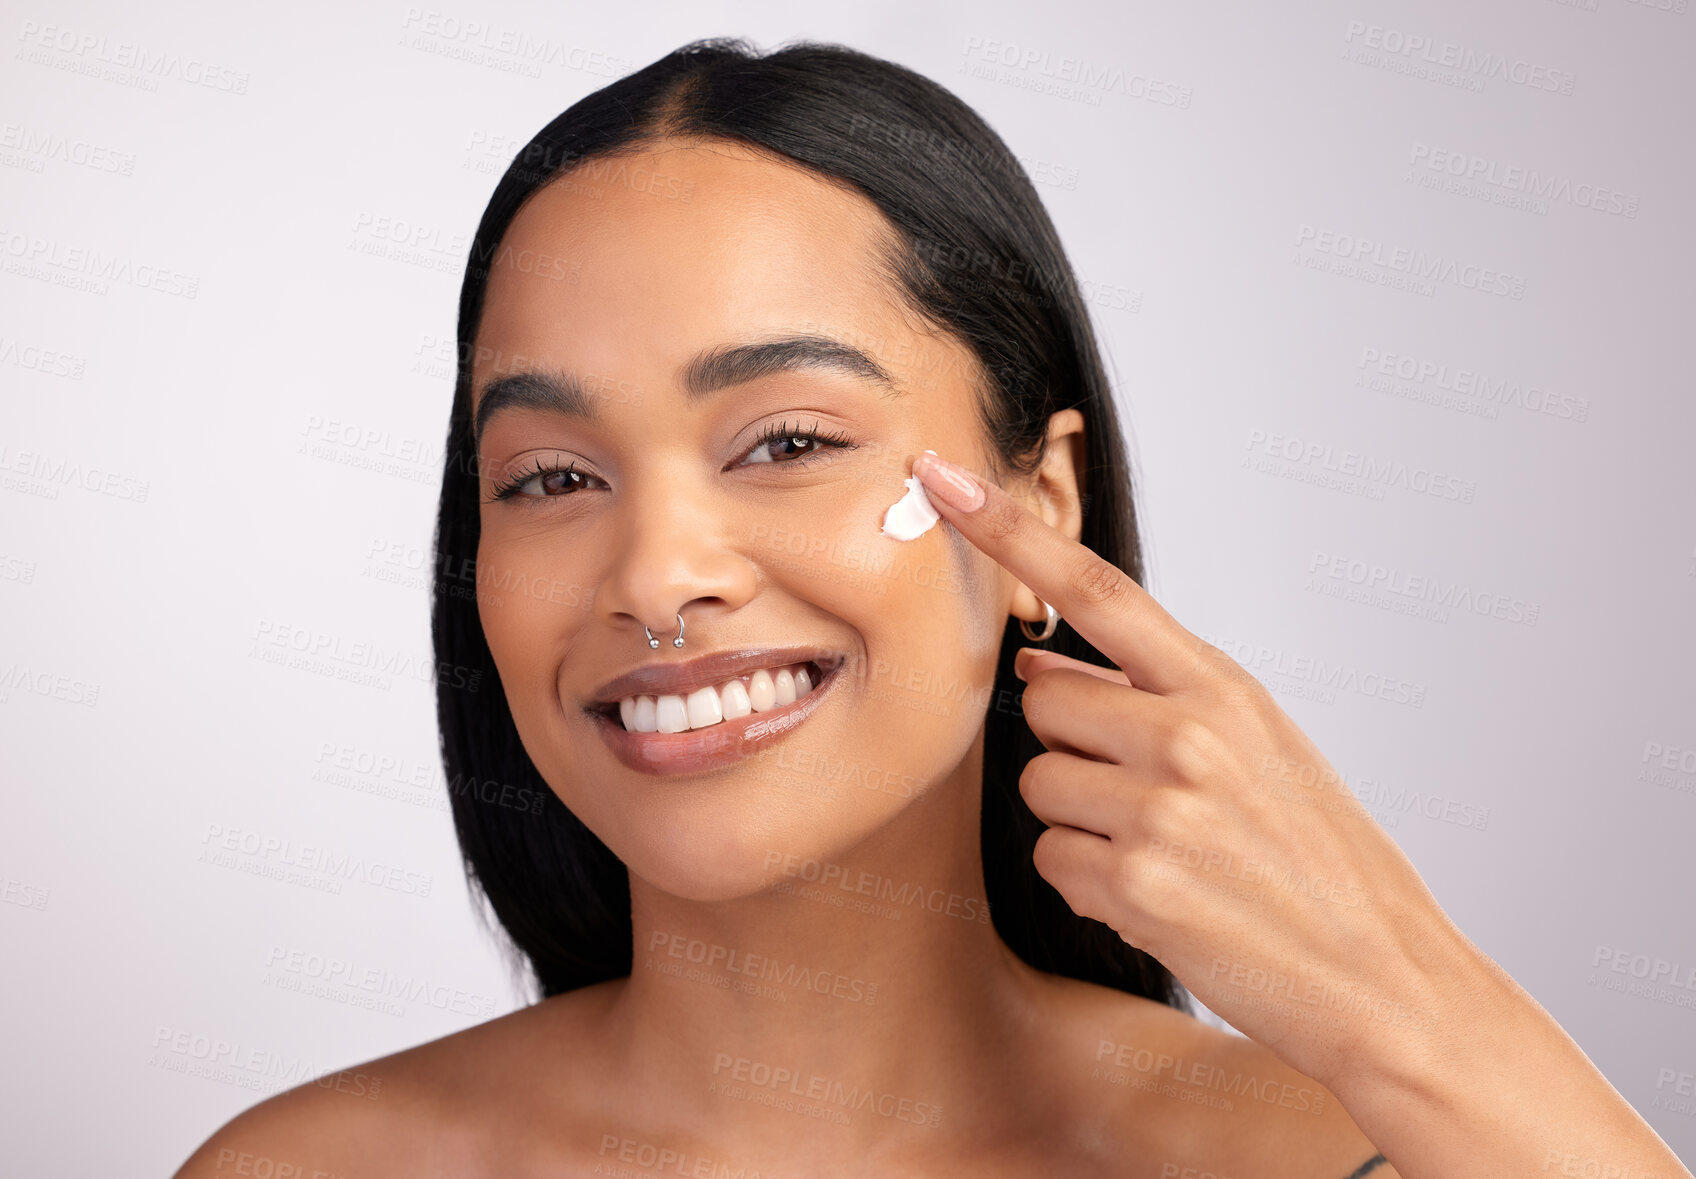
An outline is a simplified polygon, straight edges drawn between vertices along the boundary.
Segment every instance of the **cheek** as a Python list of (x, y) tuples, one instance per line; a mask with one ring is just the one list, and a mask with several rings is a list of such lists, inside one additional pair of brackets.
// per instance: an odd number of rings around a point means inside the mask
[(846, 478), (821, 484), (780, 511), (774, 506), (748, 508), (740, 533), (746, 540), (746, 555), (768, 581), (827, 612), (852, 621), (875, 607), (890, 592), (886, 577), (893, 542), (881, 536), (880, 483), (866, 478)]
[(994, 662), (999, 652), (1008, 618), (1001, 608), (1005, 571), (977, 549), (956, 529), (948, 526), (946, 533), (952, 573), (949, 590), (957, 598), (954, 604), (960, 630), (959, 641), (966, 658), (974, 664), (988, 664), (987, 676), (993, 678)]
[(756, 546), (750, 554), (772, 584), (846, 626), (863, 644), (866, 663), (859, 670), (861, 706), (878, 715), (868, 730), (891, 736), (913, 729), (934, 734), (952, 718), (971, 717), (970, 730), (976, 732), (975, 710), (987, 698), (1006, 620), (998, 605), (999, 567), (980, 553), (955, 529), (942, 522), (910, 542), (891, 539), (881, 531), (885, 512), (905, 492), (900, 478), (857, 480), (835, 488), (805, 515), (806, 525), (755, 524)]
[(944, 520), (913, 541), (901, 542), (879, 538), (885, 547), (885, 596), (895, 614), (912, 620), (925, 636), (920, 647), (933, 653), (937, 666), (958, 675), (991, 678), (1007, 619), (1000, 605), (1004, 571)]
[(555, 698), (555, 677), (560, 658), (574, 634), (589, 620), (592, 595), (577, 580), (561, 574), (572, 565), (533, 546), (483, 542), (478, 549), (476, 571), (477, 612), (509, 705), (523, 734), (531, 714), (545, 705), (551, 711)]

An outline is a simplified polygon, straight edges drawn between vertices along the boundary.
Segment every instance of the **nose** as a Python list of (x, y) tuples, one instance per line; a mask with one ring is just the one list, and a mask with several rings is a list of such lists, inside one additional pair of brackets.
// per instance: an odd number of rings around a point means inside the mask
[(593, 597), (598, 618), (625, 642), (649, 647), (648, 629), (661, 651), (672, 649), (681, 629), (685, 637), (710, 636), (712, 620), (726, 616), (751, 600), (759, 580), (750, 562), (701, 511), (687, 510), (673, 496), (658, 496), (653, 503), (632, 509), (629, 525), (621, 530), (607, 575)]

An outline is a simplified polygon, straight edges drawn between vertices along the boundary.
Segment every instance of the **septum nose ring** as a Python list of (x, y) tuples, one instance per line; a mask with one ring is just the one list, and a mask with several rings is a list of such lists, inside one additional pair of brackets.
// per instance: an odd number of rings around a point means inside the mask
[[(680, 648), (684, 645), (684, 623), (680, 611), (676, 616), (679, 623), (679, 631), (673, 642), (674, 646)], [(654, 637), (648, 627), (644, 625), (644, 630), (647, 635), (649, 647), (657, 649), (660, 645), (660, 640)]]

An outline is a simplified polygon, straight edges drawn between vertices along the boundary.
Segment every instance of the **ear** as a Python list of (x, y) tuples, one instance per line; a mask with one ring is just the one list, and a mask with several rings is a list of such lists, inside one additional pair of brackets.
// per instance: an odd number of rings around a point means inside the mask
[[(1046, 452), (1042, 464), (1018, 495), (1024, 506), (1071, 540), (1079, 540), (1082, 529), (1083, 509), (1087, 494), (1082, 484), (1082, 470), (1085, 459), (1084, 418), (1077, 408), (1067, 408), (1052, 415), (1048, 423)], [(1046, 622), (1047, 612), (1037, 596), (1021, 583), (1017, 585), (1009, 609), (1013, 616), (1039, 625)]]

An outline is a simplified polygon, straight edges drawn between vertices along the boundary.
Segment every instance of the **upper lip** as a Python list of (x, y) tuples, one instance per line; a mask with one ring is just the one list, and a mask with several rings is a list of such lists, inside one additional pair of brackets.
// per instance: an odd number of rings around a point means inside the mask
[(717, 685), (763, 668), (767, 669), (812, 661), (819, 665), (821, 672), (827, 672), (842, 660), (842, 652), (821, 645), (749, 648), (713, 653), (680, 662), (653, 662), (636, 668), (604, 683), (596, 689), (590, 707), (598, 708), (617, 703), (627, 697), (642, 695), (687, 694), (701, 687)]

